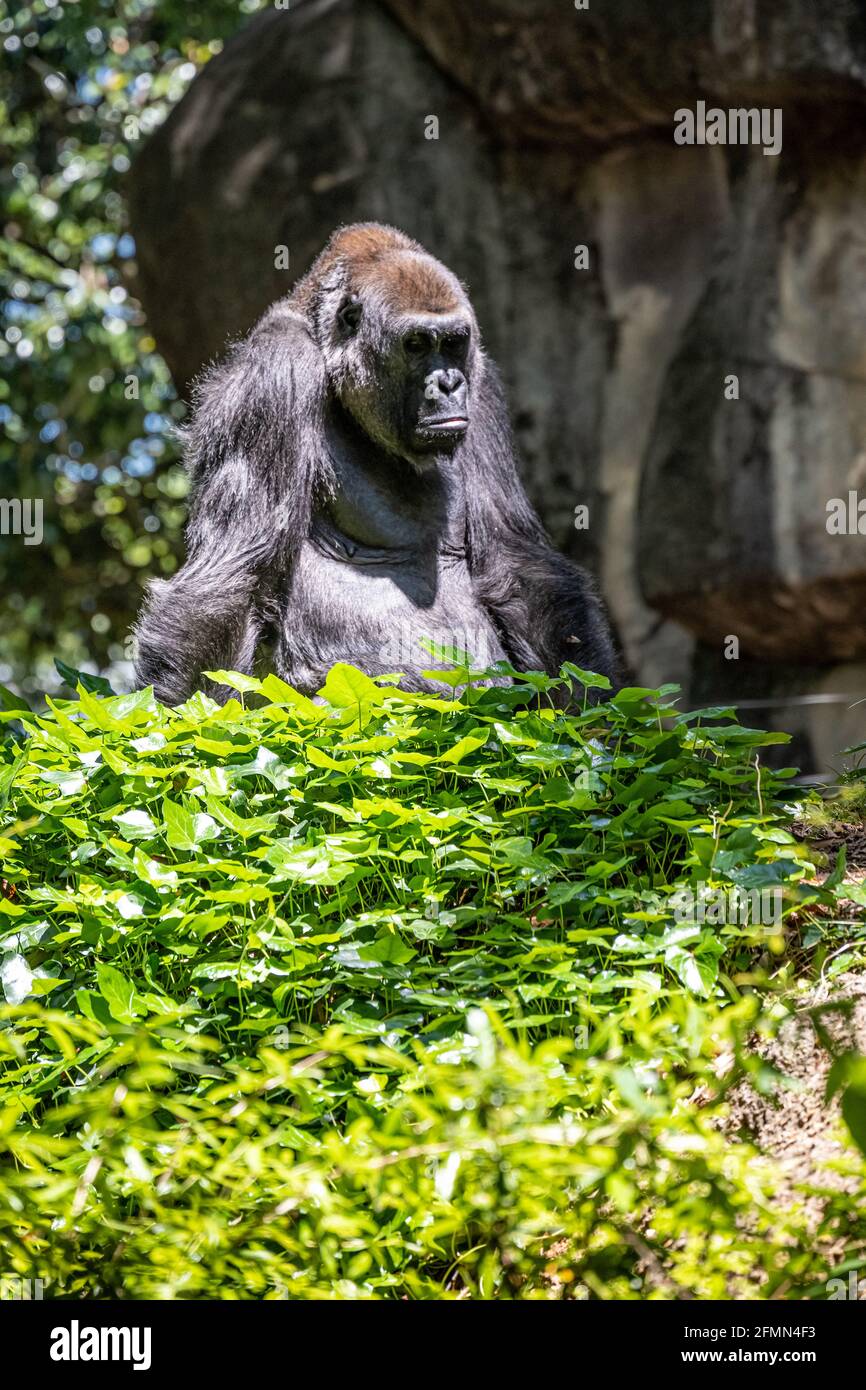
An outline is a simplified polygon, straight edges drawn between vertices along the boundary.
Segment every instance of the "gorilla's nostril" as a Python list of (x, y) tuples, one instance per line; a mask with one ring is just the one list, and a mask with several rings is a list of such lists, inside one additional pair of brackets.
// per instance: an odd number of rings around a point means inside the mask
[(447, 397), (453, 395), (463, 384), (463, 376), (458, 372), (439, 368), (428, 376), (425, 393), (428, 399), (435, 399), (439, 396)]

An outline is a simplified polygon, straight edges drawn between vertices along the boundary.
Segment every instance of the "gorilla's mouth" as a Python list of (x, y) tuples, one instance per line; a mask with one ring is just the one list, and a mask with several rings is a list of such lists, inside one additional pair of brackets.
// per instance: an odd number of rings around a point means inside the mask
[(456, 415), (445, 417), (437, 417), (419, 420), (417, 434), (422, 438), (438, 438), (442, 436), (449, 436), (462, 437), (468, 428), (469, 422), (467, 416)]

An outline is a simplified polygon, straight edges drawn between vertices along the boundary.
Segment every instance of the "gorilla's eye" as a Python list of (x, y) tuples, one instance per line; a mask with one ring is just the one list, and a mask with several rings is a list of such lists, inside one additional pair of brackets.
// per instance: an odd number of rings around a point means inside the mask
[(414, 331), (405, 336), (403, 341), (404, 349), (410, 356), (417, 357), (421, 356), (429, 351), (431, 346), (431, 334), (421, 331)]
[(337, 322), (342, 331), (348, 334), (353, 334), (357, 329), (362, 316), (363, 308), (360, 299), (357, 295), (351, 295), (342, 305), (337, 314)]
[(468, 335), (463, 333), (452, 333), (446, 335), (442, 343), (442, 349), (444, 354), (452, 359), (462, 361), (466, 357), (469, 344)]

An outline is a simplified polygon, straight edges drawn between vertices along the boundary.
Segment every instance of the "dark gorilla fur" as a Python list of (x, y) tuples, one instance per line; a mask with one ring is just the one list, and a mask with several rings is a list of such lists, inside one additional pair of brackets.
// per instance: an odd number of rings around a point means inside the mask
[(586, 574), (553, 550), (522, 488), (498, 373), (481, 348), (475, 316), (463, 288), (449, 271), (401, 232), (375, 224), (360, 224), (337, 231), (307, 274), (196, 387), (192, 420), (186, 434), (186, 461), (192, 480), (187, 562), (172, 580), (154, 581), (138, 629), (137, 677), (167, 703), (181, 703), (213, 668), (251, 672), (260, 642), (271, 640), (276, 672), (303, 693), (316, 693), (334, 661), (345, 660), (372, 674), (402, 671), (406, 688), (430, 688), (421, 673), (436, 665), (420, 639), (466, 648), (485, 664), (504, 658), (518, 668), (558, 673), (563, 660), (615, 678), (615, 657), (603, 609)]

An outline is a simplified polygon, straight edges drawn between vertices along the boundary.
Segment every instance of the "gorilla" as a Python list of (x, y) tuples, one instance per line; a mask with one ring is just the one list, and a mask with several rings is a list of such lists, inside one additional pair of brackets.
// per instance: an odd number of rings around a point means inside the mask
[(473, 309), (459, 280), (417, 243), (393, 228), (369, 222), (339, 229), (289, 296), (273, 305), (246, 337), (196, 384), (191, 422), (184, 434), (191, 489), (187, 561), (170, 581), (153, 581), (137, 630), (136, 678), (166, 704), (180, 703), (202, 684), (202, 672), (221, 668), (250, 674), (263, 643), (278, 674), (303, 694), (316, 694), (334, 662), (347, 661), (373, 675), (399, 672), (404, 689), (447, 689), (428, 674), (436, 664), (425, 642), (466, 650), (483, 667), (504, 660), (517, 669), (558, 674), (564, 660), (615, 679), (616, 663), (605, 613), (587, 575), (552, 548), (519, 480), (515, 451), (497, 371), (483, 351)]

